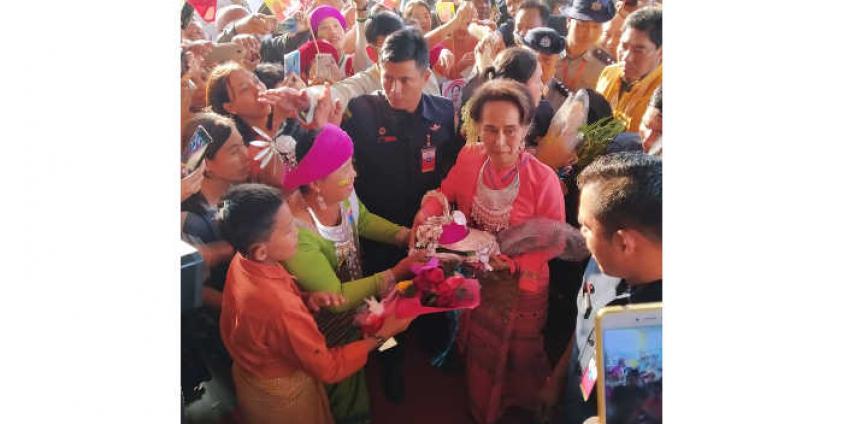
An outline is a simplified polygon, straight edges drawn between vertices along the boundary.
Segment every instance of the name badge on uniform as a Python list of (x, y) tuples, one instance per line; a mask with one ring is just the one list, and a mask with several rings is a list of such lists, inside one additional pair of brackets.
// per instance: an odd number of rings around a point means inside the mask
[(433, 172), (436, 167), (436, 147), (431, 144), (430, 140), (430, 136), (428, 133), (427, 140), (427, 145), (421, 149), (421, 172), (424, 173)]

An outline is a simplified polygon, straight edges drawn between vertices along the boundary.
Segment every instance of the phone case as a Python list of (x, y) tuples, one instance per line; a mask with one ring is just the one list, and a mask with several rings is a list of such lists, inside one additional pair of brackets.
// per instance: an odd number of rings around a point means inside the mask
[(644, 303), (621, 306), (613, 306), (605, 307), (599, 310), (596, 317), (596, 350), (598, 377), (597, 383), (598, 395), (598, 416), (600, 424), (606, 424), (606, 420), (605, 379), (604, 364), (603, 343), (603, 321), (607, 315), (630, 311), (643, 312), (654, 312), (662, 309), (662, 302), (656, 302), (654, 303)]
[(333, 76), (331, 70), (331, 65), (336, 63), (332, 55), (328, 53), (316, 53), (315, 59), (314, 66), (316, 66), (315, 77), (317, 80), (328, 81), (333, 81)]

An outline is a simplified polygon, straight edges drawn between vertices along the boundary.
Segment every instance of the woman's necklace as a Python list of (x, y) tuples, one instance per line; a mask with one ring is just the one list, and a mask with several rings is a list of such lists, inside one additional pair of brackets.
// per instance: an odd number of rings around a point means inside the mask
[(520, 183), (520, 176), (517, 172), (519, 167), (516, 165), (516, 173), (511, 183), (500, 189), (492, 189), (485, 184), (483, 176), (486, 168), (491, 160), (487, 159), (481, 167), (477, 182), (475, 195), (473, 201), (471, 213), (471, 217), (475, 226), (485, 231), (495, 234), (509, 227), (510, 214), (513, 207), (514, 201), (518, 194)]
[(354, 220), (351, 209), (346, 208), (340, 203), (339, 208), (340, 221), (338, 225), (331, 226), (323, 225), (320, 221), (315, 211), (308, 205), (307, 208), (319, 235), (326, 240), (333, 242), (337, 261), (337, 267), (336, 272), (341, 281), (345, 282), (358, 279), (362, 277), (362, 270), (359, 253), (359, 247)]

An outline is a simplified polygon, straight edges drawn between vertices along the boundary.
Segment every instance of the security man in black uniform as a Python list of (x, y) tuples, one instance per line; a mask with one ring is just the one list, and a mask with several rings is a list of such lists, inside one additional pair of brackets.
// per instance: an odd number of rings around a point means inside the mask
[[(464, 143), (455, 130), (455, 112), (451, 101), (443, 97), (424, 94), (422, 90), (431, 74), (428, 48), (422, 34), (413, 28), (406, 28), (393, 33), (386, 38), (380, 52), (382, 91), (357, 97), (349, 101), (341, 126), (351, 137), (355, 145), (354, 160), (357, 176), (355, 187), (358, 196), (371, 212), (400, 225), (411, 227), (422, 197), (427, 192), (437, 188), (455, 162), (458, 153)], [(406, 254), (401, 249), (361, 239), (364, 274), (369, 275), (392, 266)], [(430, 334), (442, 337), (442, 341), (432, 341), (432, 350), (440, 349), (447, 336), (447, 322), (442, 314), (435, 314), (416, 321), (423, 330), (430, 325)], [(399, 402), (403, 396), (400, 374), (388, 374), (385, 383), (388, 399)]]
[[(370, 211), (400, 225), (411, 227), (422, 197), (426, 192), (437, 188), (453, 164), (464, 142), (457, 136), (455, 128), (455, 114), (452, 103), (447, 98), (425, 94), (421, 91), (431, 74), (427, 46), (420, 32), (407, 28), (389, 35), (381, 50), (381, 78), (384, 90), (352, 99), (348, 104), (341, 126), (354, 139), (355, 149), (354, 157), (357, 176), (355, 187), (358, 196)], [(381, 258), (366, 246), (367, 273), (377, 272), (391, 266), (403, 256), (397, 249), (387, 258)]]

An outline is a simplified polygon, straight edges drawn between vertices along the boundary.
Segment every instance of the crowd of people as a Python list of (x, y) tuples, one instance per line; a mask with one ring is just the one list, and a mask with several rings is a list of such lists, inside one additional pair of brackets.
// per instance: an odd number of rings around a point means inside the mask
[[(323, 0), (261, 3), (219, 0), (213, 17), (185, 2), (181, 22), (181, 151), (192, 149), (198, 133), (208, 134), (201, 162), (194, 169), (182, 164), (181, 185), (182, 238), (198, 250), (208, 270), (200, 308), (182, 313), (182, 392), (186, 405), (202, 396), (202, 382), (220, 375), (237, 396), (236, 418), (245, 423), (367, 423), (373, 419), (365, 366), (368, 360), (379, 360), (384, 371), (380, 386), (389, 401), (400, 404), (404, 396), (404, 348), (408, 327), (438, 359), (439, 371), (464, 375), (470, 417), (477, 423), (505, 422), (514, 410), (541, 422), (580, 423), (597, 414), (596, 394), (584, 394), (578, 384), (595, 352), (594, 318), (600, 307), (661, 300), (662, 2), (627, 0), (475, 0), (458, 2), (427, 0)], [(401, 318), (388, 313), (376, 334), (366, 334), (352, 321), (367, 297), (383, 298), (430, 258), (414, 247), (415, 229), (450, 210), (463, 211), (469, 226), (508, 239), (519, 235), (532, 241), (507, 260), (510, 290), (468, 312)], [(541, 236), (573, 227), (565, 239)], [(380, 352), (384, 343), (395, 336), (399, 346)], [(275, 8), (279, 3), (299, 4), (298, 8)]]

